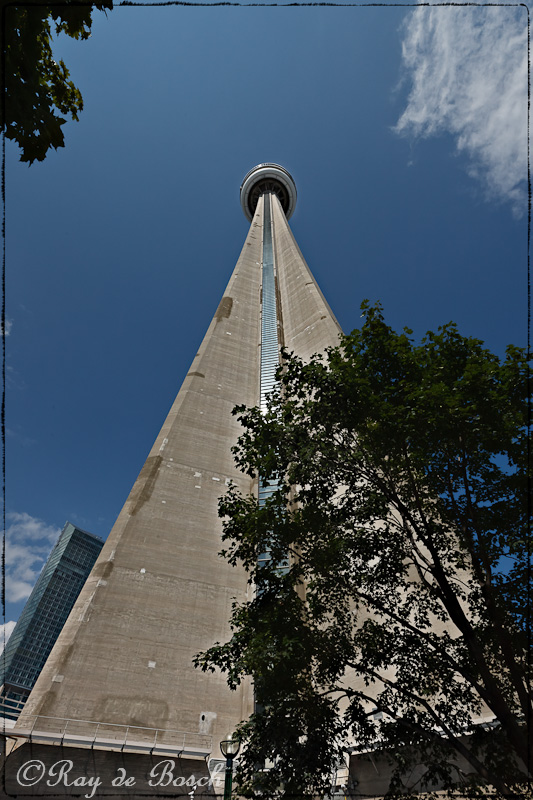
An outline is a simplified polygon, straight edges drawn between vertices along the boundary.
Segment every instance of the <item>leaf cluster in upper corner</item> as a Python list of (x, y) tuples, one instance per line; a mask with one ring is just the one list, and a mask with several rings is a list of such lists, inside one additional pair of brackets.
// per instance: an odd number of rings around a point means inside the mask
[(71, 79), (69, 71), (63, 61), (56, 62), (53, 56), (52, 37), (64, 33), (78, 40), (86, 40), (90, 35), (93, 9), (113, 9), (112, 0), (103, 0), (93, 3), (74, 2), (67, 0), (56, 6), (38, 2), (16, 4), (1, 0), (2, 22), (2, 57), (0, 71), (0, 84), (3, 88), (3, 100), (0, 111), (0, 129), (5, 130), (6, 137), (16, 142), (21, 149), (21, 162), (43, 161), (49, 149), (65, 146), (62, 128), (68, 116), (77, 121), (83, 106), (82, 95)]

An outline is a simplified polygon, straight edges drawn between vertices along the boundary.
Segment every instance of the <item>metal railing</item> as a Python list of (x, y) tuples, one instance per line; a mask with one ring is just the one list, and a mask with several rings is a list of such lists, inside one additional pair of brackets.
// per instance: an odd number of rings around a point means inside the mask
[(130, 725), (34, 715), (24, 715), (10, 732), (11, 736), (26, 738), (31, 741), (123, 751), (132, 750), (144, 752), (194, 756), (205, 758), (212, 752), (212, 735), (167, 729), (160, 729)]

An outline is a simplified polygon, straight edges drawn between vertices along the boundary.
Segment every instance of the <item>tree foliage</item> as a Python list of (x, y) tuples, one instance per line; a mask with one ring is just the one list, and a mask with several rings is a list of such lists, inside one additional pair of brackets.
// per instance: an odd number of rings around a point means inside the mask
[[(231, 640), (196, 657), (203, 670), (223, 669), (233, 689), (248, 675), (253, 679), (257, 705), (254, 714), (240, 728), (245, 748), (238, 775), (242, 795), (310, 797), (326, 793), (338, 759), (349, 749), (386, 754), (392, 765), (390, 796), (444, 787), (475, 796), (488, 783), (500, 796), (525, 791), (532, 742), (525, 734), (531, 715), (528, 589), (530, 538), (527, 497), (528, 420), (528, 362), (524, 350), (510, 345), (503, 360), (485, 349), (481, 341), (461, 336), (452, 322), (414, 344), (410, 329), (398, 334), (385, 324), (380, 306), (364, 304), (362, 329), (342, 338), (339, 346), (306, 363), (287, 353), (267, 413), (242, 407), (235, 410), (245, 429), (235, 450), (237, 463), (249, 475), (272, 481), (277, 490), (264, 506), (232, 489), (220, 500), (227, 560), (244, 565), (257, 589), (253, 600), (233, 608)], [(411, 768), (422, 762), (424, 774), (410, 783)], [(268, 549), (271, 561), (258, 568), (258, 555)], [(289, 568), (280, 568), (289, 553)]]
[(65, 115), (77, 120), (83, 105), (81, 93), (70, 78), (69, 71), (63, 61), (55, 62), (52, 51), (52, 29), (56, 35), (64, 33), (76, 39), (86, 40), (90, 35), (92, 9), (112, 9), (112, 0), (100, 0), (94, 3), (65, 0), (58, 5), (35, 2), (18, 5), (1, 0), (3, 29), (2, 38), (2, 58), (0, 75), (3, 97), (0, 115), (0, 126), (7, 138), (16, 141), (21, 150), (21, 160), (31, 163), (35, 160), (43, 161), (50, 147), (64, 147), (64, 137), (61, 126), (66, 122)]

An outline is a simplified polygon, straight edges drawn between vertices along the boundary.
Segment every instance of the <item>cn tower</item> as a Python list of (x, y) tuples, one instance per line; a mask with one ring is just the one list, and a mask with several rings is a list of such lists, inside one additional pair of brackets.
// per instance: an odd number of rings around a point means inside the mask
[[(237, 470), (231, 450), (242, 430), (232, 411), (236, 405), (261, 406), (273, 386), (282, 346), (305, 359), (336, 344), (341, 330), (302, 255), (289, 226), (297, 201), (296, 184), (288, 171), (275, 163), (262, 163), (247, 172), (240, 188), (241, 207), (250, 224), (242, 251), (199, 349), (124, 506), (12, 732), (18, 742), (9, 759), (18, 767), (30, 752), (46, 766), (68, 756), (72, 762), (110, 779), (118, 768), (140, 771), (136, 785), (145, 787), (154, 764), (164, 758), (172, 760), (179, 775), (164, 791), (187, 796), (194, 784), (197, 798), (207, 793), (207, 777), (202, 785), (196, 778), (220, 757), (219, 742), (253, 711), (253, 687), (248, 684), (230, 692), (224, 675), (197, 671), (192, 662), (194, 655), (231, 636), (228, 622), (233, 601), (243, 602), (251, 592), (244, 569), (230, 566), (219, 554), (222, 547), (218, 500), (232, 481), (242, 493), (258, 496), (258, 483)], [(38, 782), (23, 793), (44, 794)], [(75, 791), (63, 786), (61, 797)]]

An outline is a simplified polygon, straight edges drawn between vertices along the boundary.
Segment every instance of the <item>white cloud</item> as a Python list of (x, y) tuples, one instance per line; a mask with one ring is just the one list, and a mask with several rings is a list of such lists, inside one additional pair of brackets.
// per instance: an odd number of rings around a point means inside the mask
[[(6, 337), (10, 335), (12, 327), (13, 321), (6, 318), (5, 323), (5, 333)], [(1, 323), (0, 326), (0, 338), (3, 334), (3, 329)]]
[(7, 600), (11, 602), (17, 602), (25, 599), (29, 596), (42, 567), (59, 536), (61, 529), (46, 523), (25, 513), (10, 513), (6, 516), (11, 523), (6, 531), (6, 573), (5, 577), (6, 595)]
[(469, 173), (481, 182), (488, 197), (510, 202), (515, 214), (521, 215), (527, 208), (527, 9), (504, 7), (416, 8), (406, 20), (402, 45), (402, 59), (405, 76), (413, 82), (406, 107), (394, 129), (397, 133), (422, 137), (448, 132), (455, 137), (457, 149), (469, 155)]
[(3, 624), (0, 624), (0, 646), (2, 649), (9, 639), (15, 627), (16, 623), (15, 621), (9, 621)]

